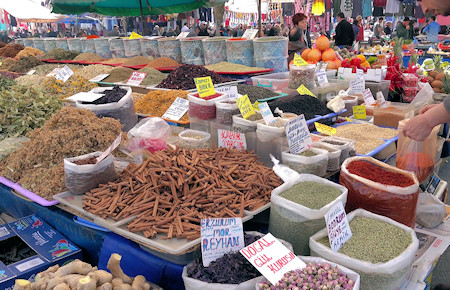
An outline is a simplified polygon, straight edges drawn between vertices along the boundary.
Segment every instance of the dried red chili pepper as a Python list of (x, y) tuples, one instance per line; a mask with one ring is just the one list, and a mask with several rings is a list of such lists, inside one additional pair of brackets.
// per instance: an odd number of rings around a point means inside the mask
[(366, 161), (356, 160), (348, 164), (347, 169), (350, 173), (357, 175), (370, 180), (374, 182), (380, 183), (384, 185), (389, 185), (393, 186), (406, 187), (413, 185), (414, 183), (413, 179), (400, 173), (390, 171)]

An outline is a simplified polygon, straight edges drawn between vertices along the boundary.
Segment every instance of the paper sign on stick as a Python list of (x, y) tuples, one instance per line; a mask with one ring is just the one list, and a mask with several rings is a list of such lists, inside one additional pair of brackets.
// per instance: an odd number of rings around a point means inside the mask
[(213, 95), (216, 94), (215, 89), (213, 85), (212, 80), (210, 76), (206, 77), (194, 78), (194, 81), (199, 94), (200, 99), (201, 98), (205, 98)]
[(230, 131), (226, 130), (218, 129), (218, 147), (233, 148), (235, 148), (239, 150), (245, 150), (247, 149), (246, 138), (244, 133)]
[(247, 119), (252, 115), (256, 113), (247, 95), (245, 95), (241, 97), (237, 99), (236, 100), (236, 104), (237, 102), (240, 111), (244, 119)]
[(325, 219), (329, 238), (331, 249), (334, 251), (338, 251), (342, 245), (352, 237), (352, 234), (345, 211), (342, 202), (338, 202), (325, 216)]
[(290, 120), (285, 124), (285, 130), (290, 150), (290, 153), (294, 154), (298, 154), (304, 151), (312, 146), (312, 140), (310, 134), (304, 115), (300, 115), (300, 116)]

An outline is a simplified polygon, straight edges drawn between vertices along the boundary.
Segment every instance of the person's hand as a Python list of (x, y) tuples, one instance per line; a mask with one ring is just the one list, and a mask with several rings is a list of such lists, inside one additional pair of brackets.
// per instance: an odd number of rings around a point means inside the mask
[(427, 121), (424, 115), (419, 115), (409, 120), (406, 124), (403, 131), (403, 135), (417, 141), (422, 141), (426, 139), (430, 134), (433, 128), (429, 126)]
[(422, 114), (429, 110), (438, 105), (439, 104), (430, 104), (432, 105), (428, 105), (423, 108), (419, 111), (419, 114)]
[(409, 30), (410, 28), (409, 24), (408, 26), (407, 24), (406, 29)]

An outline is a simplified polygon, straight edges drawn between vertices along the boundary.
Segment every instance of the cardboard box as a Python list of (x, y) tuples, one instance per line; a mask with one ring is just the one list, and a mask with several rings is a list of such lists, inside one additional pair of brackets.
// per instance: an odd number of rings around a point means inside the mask
[(31, 215), (7, 224), (0, 225), (0, 250), (2, 254), (6, 252), (13, 247), (18, 247), (16, 254), (13, 256), (20, 256), (20, 252), (26, 252), (31, 254), (31, 256), (19, 261), (6, 265), (0, 257), (0, 289), (12, 289), (16, 279), (25, 279), (33, 281), (36, 274), (47, 269), (49, 267), (56, 264), (62, 265), (75, 259), (82, 259), (82, 254), (80, 249), (62, 235), (56, 231), (36, 215)]

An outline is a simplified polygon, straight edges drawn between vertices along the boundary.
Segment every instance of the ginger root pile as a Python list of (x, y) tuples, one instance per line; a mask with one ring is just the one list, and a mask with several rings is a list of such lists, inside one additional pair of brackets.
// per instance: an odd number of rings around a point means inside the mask
[(123, 290), (151, 290), (151, 285), (146, 280), (144, 276), (140, 275), (133, 277), (127, 276), (123, 271), (120, 266), (121, 255), (114, 253), (109, 259), (107, 267), (112, 273), (102, 270), (98, 270), (97, 267), (93, 267), (89, 264), (81, 261), (77, 259), (70, 263), (61, 267), (57, 265), (50, 267), (46, 270), (37, 274), (34, 282), (22, 279), (16, 279), (13, 290)]

